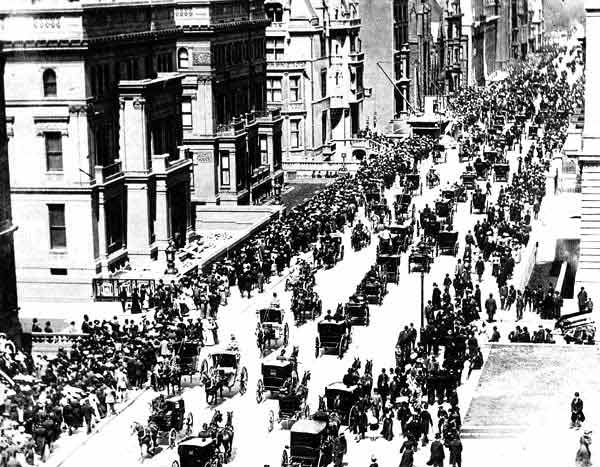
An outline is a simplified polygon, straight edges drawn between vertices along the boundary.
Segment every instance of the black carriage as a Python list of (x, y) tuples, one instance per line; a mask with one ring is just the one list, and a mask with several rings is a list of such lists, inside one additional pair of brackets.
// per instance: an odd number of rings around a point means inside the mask
[(412, 200), (412, 195), (406, 193), (396, 195), (396, 201), (394, 205), (396, 219), (408, 219), (410, 212), (410, 207)]
[(257, 332), (258, 336), (257, 343), (261, 351), (281, 346), (287, 346), (289, 339), (289, 324), (284, 322), (284, 310), (279, 307), (271, 307), (258, 310), (257, 313), (258, 317)]
[(423, 236), (431, 238), (436, 241), (439, 233), (442, 227), (440, 221), (435, 218), (435, 215), (432, 216), (421, 216), (421, 226), (423, 230)]
[(454, 203), (448, 199), (438, 200), (435, 203), (435, 212), (438, 219), (446, 226), (452, 227), (453, 221), (453, 209)]
[[(288, 427), (301, 418), (308, 418), (310, 414), (310, 409), (308, 404), (306, 404), (306, 394), (301, 394), (294, 391), (290, 394), (280, 396), (278, 400), (279, 410), (278, 408), (277, 422), (288, 421)], [(275, 422), (273, 413), (271, 410), (269, 417), (269, 429)]]
[(321, 354), (321, 349), (323, 353), (334, 351), (341, 359), (348, 348), (350, 337), (350, 328), (348, 323), (344, 320), (332, 320), (324, 319), (318, 323), (317, 327), (318, 335), (315, 341), (315, 356), (318, 358)]
[(376, 304), (381, 305), (383, 301), (383, 297), (385, 293), (385, 290), (383, 285), (380, 281), (376, 280), (366, 280), (362, 285), (361, 289), (366, 299), (369, 304)]
[(494, 150), (488, 150), (484, 151), (484, 158), (487, 163), (488, 161), (488, 164), (493, 165), (499, 158), (498, 152)]
[(470, 208), (470, 212), (478, 211), (479, 214), (484, 214), (487, 210), (487, 198), (486, 194), (481, 191), (475, 191), (472, 196)]
[(438, 164), (447, 162), (447, 154), (445, 146), (440, 144), (435, 144), (432, 151), (433, 157), (433, 162), (434, 164)]
[(486, 161), (482, 161), (481, 159), (477, 159), (474, 164), (475, 174), (476, 172), (476, 178), (479, 180), (486, 180), (488, 177), (490, 166), (490, 164)]
[(494, 181), (504, 182), (508, 182), (509, 175), (510, 169), (509, 164), (505, 163), (495, 163), (493, 169), (494, 167)]
[(433, 261), (433, 251), (431, 246), (422, 243), (413, 248), (409, 256), (408, 265), (408, 271), (409, 273), (415, 270), (414, 266), (417, 266), (418, 270), (424, 272), (429, 272)]
[(473, 156), (470, 147), (462, 147), (459, 151), (459, 162), (467, 162), (471, 160)]
[(180, 397), (176, 397), (165, 400), (164, 395), (159, 395), (152, 400), (151, 405), (151, 414), (149, 417), (148, 422), (153, 424), (157, 427), (159, 440), (164, 439), (170, 448), (174, 448), (176, 443), (178, 433), (185, 430), (184, 435), (190, 435), (193, 427), (193, 417), (191, 413), (185, 414), (185, 401)]
[(462, 186), (467, 190), (474, 190), (476, 187), (477, 172), (466, 172), (461, 175), (462, 182)]
[(387, 283), (393, 282), (393, 283), (399, 284), (400, 266), (401, 254), (396, 254), (378, 255), (377, 259), (377, 263), (381, 268), (383, 276)]
[(310, 319), (313, 320), (321, 314), (322, 310), (322, 302), (318, 295), (315, 291), (297, 291), (293, 297), (291, 310), (293, 314), (296, 324), (300, 324), (305, 322)]
[(528, 131), (528, 139), (537, 139), (539, 130), (539, 127), (536, 125), (530, 125)]
[(226, 387), (231, 394), (236, 384), (239, 383), (239, 392), (243, 395), (247, 391), (248, 375), (247, 367), (241, 365), (241, 355), (239, 350), (226, 348), (222, 349), (211, 350), (206, 359), (202, 360), (201, 373), (210, 377), (214, 382), (212, 388), (214, 395), (213, 400), (216, 400), (216, 390)]
[(172, 462), (172, 467), (222, 467), (224, 464), (224, 455), (219, 451), (217, 440), (211, 437), (193, 437), (180, 442), (177, 449), (179, 459)]
[(370, 314), (369, 305), (365, 297), (361, 295), (362, 296), (355, 296), (356, 300), (350, 301), (346, 303), (345, 307), (345, 313), (347, 318), (351, 323), (353, 325), (363, 325), (368, 326), (370, 322)]
[(406, 182), (405, 188), (409, 191), (414, 193), (420, 189), (420, 177), (419, 173), (410, 173), (406, 175), (405, 180), (405, 184)]
[(292, 377), (298, 380), (297, 367), (297, 363), (292, 359), (277, 357), (263, 362), (261, 365), (261, 377), (258, 381), (257, 386), (256, 399), (259, 404), (264, 398), (264, 394), (267, 390), (271, 393), (279, 393), (285, 381)]
[(340, 418), (341, 424), (344, 425), (349, 426), (353, 410), (359, 401), (361, 393), (359, 386), (347, 386), (341, 382), (337, 382), (326, 386), (325, 391), (324, 398), (328, 412), (335, 412)]
[(380, 187), (373, 186), (366, 189), (365, 190), (365, 198), (367, 203), (379, 203), (382, 199), (382, 191)]
[(330, 268), (334, 267), (337, 262), (343, 260), (344, 254), (344, 246), (342, 243), (342, 238), (341, 234), (334, 233), (323, 238), (322, 242), (323, 254), (323, 261), (326, 267)]
[(199, 370), (198, 365), (198, 358), (201, 348), (201, 342), (193, 340), (191, 341), (182, 341), (174, 344), (174, 349), (176, 349), (176, 354), (179, 360), (182, 375), (188, 375), (191, 377)]
[(399, 250), (394, 250), (398, 252), (403, 252), (407, 251), (408, 246), (411, 241), (413, 233), (413, 228), (412, 224), (404, 225), (391, 225), (389, 228), (392, 244), (398, 246)]
[(289, 448), (284, 449), (282, 456), (281, 467), (326, 467), (330, 465), (333, 459), (333, 452), (332, 445), (330, 441), (330, 432), (328, 424), (324, 421), (312, 420), (307, 419), (298, 421), (291, 429), (290, 436)]
[(438, 250), (439, 254), (444, 254), (448, 253), (454, 256), (458, 253), (458, 232), (452, 231), (443, 231), (439, 233), (438, 244)]

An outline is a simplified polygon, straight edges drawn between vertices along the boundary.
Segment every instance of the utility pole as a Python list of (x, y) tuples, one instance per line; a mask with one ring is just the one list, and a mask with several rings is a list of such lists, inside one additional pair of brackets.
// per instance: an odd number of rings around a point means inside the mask
[(414, 108), (406, 98), (404, 95), (389, 75), (383, 68), (380, 63), (387, 63), (385, 62), (377, 62), (377, 65), (382, 72), (390, 82), (394, 88), (402, 98), (404, 101), (414, 114), (416, 114), (417, 113)]

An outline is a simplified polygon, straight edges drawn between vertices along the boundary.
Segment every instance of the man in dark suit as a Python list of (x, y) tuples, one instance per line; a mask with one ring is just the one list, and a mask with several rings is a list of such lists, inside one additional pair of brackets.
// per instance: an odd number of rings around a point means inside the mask
[(389, 393), (389, 378), (386, 373), (385, 368), (382, 368), (381, 374), (378, 376), (377, 387), (378, 392), (381, 398), (382, 403), (382, 407), (384, 407), (386, 403), (387, 397)]
[(574, 392), (574, 397), (571, 403), (571, 428), (576, 427), (580, 427), (582, 422), (586, 420), (583, 411), (583, 401), (581, 400), (578, 392)]
[(440, 440), (441, 436), (439, 432), (435, 434), (435, 439), (432, 443), (430, 447), (430, 459), (426, 464), (435, 467), (443, 467), (445, 456), (444, 447)]

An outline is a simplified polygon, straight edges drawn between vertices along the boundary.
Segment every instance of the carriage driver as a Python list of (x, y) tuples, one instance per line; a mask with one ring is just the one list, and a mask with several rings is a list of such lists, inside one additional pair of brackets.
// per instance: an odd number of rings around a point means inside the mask
[(198, 433), (198, 437), (204, 439), (211, 438), (212, 436), (207, 423), (203, 423), (202, 428), (202, 430)]
[(227, 346), (227, 350), (236, 352), (239, 351), (239, 347), (235, 336), (234, 334), (231, 334), (230, 339), (230, 341)]

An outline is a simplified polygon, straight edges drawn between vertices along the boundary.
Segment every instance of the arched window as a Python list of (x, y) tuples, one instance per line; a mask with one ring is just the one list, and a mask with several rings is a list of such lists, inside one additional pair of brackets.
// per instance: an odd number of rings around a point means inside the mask
[(46, 69), (43, 74), (43, 78), (44, 96), (47, 97), (55, 97), (57, 94), (57, 87), (56, 74), (53, 69)]
[(189, 68), (189, 57), (188, 50), (184, 48), (183, 48), (179, 50), (178, 55), (178, 68), (181, 69), (185, 69)]

